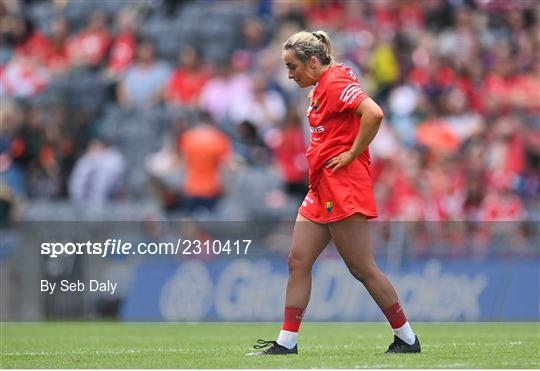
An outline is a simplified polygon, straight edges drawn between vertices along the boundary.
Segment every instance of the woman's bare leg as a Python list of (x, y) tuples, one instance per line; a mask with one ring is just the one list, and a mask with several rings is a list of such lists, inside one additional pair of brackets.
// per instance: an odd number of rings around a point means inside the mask
[(329, 224), (330, 233), (339, 252), (353, 276), (363, 283), (366, 288), (386, 317), (392, 328), (395, 336), (393, 341), (386, 353), (417, 353), (421, 351), (418, 339), (412, 330), (399, 301), (397, 294), (391, 282), (380, 270), (375, 262), (370, 233), (368, 227), (367, 219), (362, 214), (357, 214), (343, 220)]
[(398, 301), (398, 296), (393, 286), (386, 276), (379, 269), (374, 258), (370, 232), (366, 218), (360, 214), (356, 214), (348, 218), (328, 225), (333, 239), (339, 252), (352, 275), (364, 284), (366, 288), (380, 308), (384, 310)]
[(308, 304), (310, 296), (312, 279), (311, 272), (312, 267), (317, 258), (328, 244), (330, 240), (330, 233), (327, 225), (315, 223), (298, 214), (295, 224), (291, 249), (288, 260), (289, 274), (285, 303), (285, 307), (306, 308)]

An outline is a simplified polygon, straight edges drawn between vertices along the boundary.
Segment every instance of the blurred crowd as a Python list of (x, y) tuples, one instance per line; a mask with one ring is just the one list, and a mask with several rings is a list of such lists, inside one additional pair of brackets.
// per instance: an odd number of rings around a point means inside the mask
[[(165, 212), (216, 212), (243, 179), (232, 209), (246, 207), (251, 192), (266, 211), (298, 204), (306, 191), (307, 165), (303, 155), (309, 139), (306, 120), (307, 92), (288, 80), (281, 58), (281, 44), (293, 33), (302, 29), (327, 31), (333, 39), (337, 59), (353, 68), (366, 92), (384, 108), (385, 118), (378, 135), (371, 147), (379, 213), (381, 220), (539, 220), (540, 210), (540, 8), (535, 0), (376, 0), (234, 1), (1, 0), (0, 5), (1, 40), (0, 75), (1, 118), (0, 159), (2, 220), (10, 218), (18, 207), (40, 200), (95, 204), (155, 199)], [(278, 179), (279, 187), (264, 187)]]

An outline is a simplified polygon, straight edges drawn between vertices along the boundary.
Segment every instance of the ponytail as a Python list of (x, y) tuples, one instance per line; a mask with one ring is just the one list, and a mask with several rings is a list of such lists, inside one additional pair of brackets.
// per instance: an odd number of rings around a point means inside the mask
[(323, 46), (325, 56), (327, 56), (330, 61), (331, 62), (327, 64), (331, 64), (335, 63), (335, 59), (332, 53), (332, 46), (331, 41), (329, 36), (325, 31), (319, 30), (320, 31), (315, 31), (311, 33), (323, 44)]

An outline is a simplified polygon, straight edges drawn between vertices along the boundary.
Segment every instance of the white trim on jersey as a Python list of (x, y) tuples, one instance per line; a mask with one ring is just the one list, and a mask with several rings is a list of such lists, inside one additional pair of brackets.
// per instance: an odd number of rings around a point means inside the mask
[(356, 97), (363, 92), (361, 88), (358, 83), (354, 83), (346, 86), (343, 90), (339, 98), (342, 102), (350, 104), (353, 102)]
[(347, 93), (347, 91), (354, 87), (359, 85), (357, 83), (353, 83), (348, 85), (343, 89), (343, 90), (339, 98), (340, 100), (344, 101), (344, 97)]
[(362, 89), (358, 88), (360, 89), (355, 90), (355, 91), (351, 96), (348, 101), (349, 105), (350, 104), (355, 101), (355, 100), (359, 95), (363, 93)]

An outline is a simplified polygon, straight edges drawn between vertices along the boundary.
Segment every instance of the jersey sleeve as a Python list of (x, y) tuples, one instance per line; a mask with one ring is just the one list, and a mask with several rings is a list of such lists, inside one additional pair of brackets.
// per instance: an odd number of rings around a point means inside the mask
[(354, 112), (362, 101), (368, 97), (367, 93), (365, 93), (356, 79), (349, 78), (344, 76), (339, 76), (329, 83), (327, 90), (329, 107), (332, 112)]

